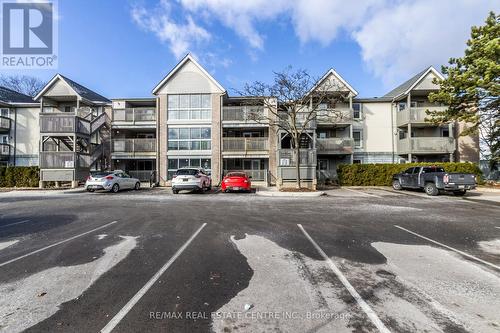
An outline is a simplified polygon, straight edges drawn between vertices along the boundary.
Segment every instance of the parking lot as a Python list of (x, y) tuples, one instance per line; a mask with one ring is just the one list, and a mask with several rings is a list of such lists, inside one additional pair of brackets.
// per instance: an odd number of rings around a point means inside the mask
[(500, 332), (500, 206), (488, 202), (465, 200), (451, 196), (428, 197), (419, 192), (394, 192), (382, 189), (352, 189), (329, 190), (327, 196), (286, 198), (241, 194), (206, 193), (173, 195), (167, 190), (109, 193), (12, 192), (0, 194), (0, 331), (57, 332), (421, 332)]

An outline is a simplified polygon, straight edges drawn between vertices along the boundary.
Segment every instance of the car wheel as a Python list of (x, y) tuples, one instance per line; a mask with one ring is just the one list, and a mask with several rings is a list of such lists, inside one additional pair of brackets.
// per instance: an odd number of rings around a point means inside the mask
[(393, 180), (392, 185), (392, 186), (394, 190), (398, 190), (398, 191), (403, 189), (401, 184), (399, 180)]
[(455, 191), (453, 192), (455, 196), (464, 196), (466, 194), (466, 190), (461, 190), (459, 191)]
[(136, 191), (140, 189), (140, 182), (137, 182), (134, 187), (134, 191), (135, 189)]
[(172, 190), (173, 194), (177, 194), (180, 192), (178, 190), (174, 189)]
[(120, 188), (119, 189), (119, 185), (118, 184), (114, 184), (112, 187), (111, 192), (116, 193), (118, 193)]
[(94, 192), (94, 190), (92, 189), (87, 189), (87, 192)]
[(434, 183), (427, 183), (426, 185), (425, 183), (424, 189), (427, 195), (431, 196), (435, 196), (438, 195), (439, 191), (436, 187)]

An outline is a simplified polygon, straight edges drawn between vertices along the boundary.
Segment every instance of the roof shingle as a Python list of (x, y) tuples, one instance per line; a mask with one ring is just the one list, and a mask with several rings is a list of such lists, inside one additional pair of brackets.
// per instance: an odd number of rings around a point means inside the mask
[(111, 101), (105, 97), (89, 89), (70, 79), (62, 75), (60, 75), (76, 92), (78, 94), (82, 97), (90, 101), (97, 102), (111, 103)]
[(398, 96), (402, 94), (406, 91), (427, 71), (432, 67), (430, 66), (425, 69), (414, 76), (402, 84), (392, 90), (383, 96), (381, 97), (393, 98)]
[(35, 103), (35, 101), (29, 96), (15, 91), (5, 87), (0, 86), (0, 101), (6, 103)]

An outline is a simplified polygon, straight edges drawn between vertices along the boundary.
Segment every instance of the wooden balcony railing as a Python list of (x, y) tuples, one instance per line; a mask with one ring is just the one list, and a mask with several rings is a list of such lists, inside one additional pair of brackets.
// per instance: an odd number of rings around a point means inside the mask
[(263, 107), (257, 106), (223, 106), (223, 121), (240, 122), (249, 122), (264, 123), (268, 122), (267, 119), (267, 113)]
[(397, 112), (397, 125), (400, 126), (410, 123), (427, 123), (426, 119), (430, 118), (430, 116), (426, 114), (427, 110), (434, 112), (441, 112), (445, 111), (448, 107), (440, 106), (430, 106), (428, 107), (413, 107)]
[(409, 138), (398, 140), (397, 148), (399, 154), (415, 153), (419, 153), (423, 154), (428, 153), (453, 153), (455, 150), (455, 139), (451, 137), (412, 137), (414, 138)]
[(317, 138), (316, 145), (318, 153), (342, 154), (353, 154), (354, 140), (350, 138)]
[(4, 117), (5, 116), (0, 116), (0, 132), (9, 132), (11, 127), (11, 122), (10, 118)]
[(123, 122), (132, 125), (138, 123), (156, 122), (156, 108), (127, 108), (125, 109), (113, 109), (113, 117), (112, 122)]
[(239, 138), (231, 137), (223, 137), (223, 151), (230, 152), (244, 152), (263, 151), (268, 152), (268, 137), (257, 137), (249, 138), (237, 137)]
[(90, 155), (84, 155), (72, 152), (40, 152), (40, 169), (67, 169), (86, 168), (90, 167)]
[(125, 155), (136, 156), (145, 155), (154, 155), (156, 152), (156, 139), (136, 138), (138, 139), (113, 139), (112, 148), (112, 153), (115, 153), (115, 155)]
[(90, 121), (82, 118), (74, 113), (40, 113), (40, 133), (77, 133), (89, 135), (91, 132), (91, 126)]
[[(291, 166), (295, 166), (297, 162), (297, 155), (295, 149), (279, 149), (277, 155), (278, 153), (278, 165), (284, 167)], [(300, 149), (300, 166), (316, 166), (316, 149)]]

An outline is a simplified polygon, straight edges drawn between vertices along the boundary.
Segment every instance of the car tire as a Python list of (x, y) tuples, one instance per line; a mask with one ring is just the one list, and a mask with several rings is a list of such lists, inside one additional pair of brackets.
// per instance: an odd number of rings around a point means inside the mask
[(437, 196), (439, 193), (439, 191), (434, 183), (426, 183), (424, 187), (424, 191), (425, 191), (427, 195), (432, 196)]
[(458, 190), (460, 191), (455, 191), (452, 193), (456, 196), (464, 196), (466, 194), (466, 190)]
[(403, 189), (403, 188), (399, 180), (393, 180), (392, 185), (393, 189), (398, 191)]
[(112, 187), (111, 190), (112, 193), (118, 193), (120, 189), (119, 185), (115, 183)]
[(94, 192), (94, 190), (92, 189), (87, 189), (87, 192)]
[(174, 189), (172, 190), (173, 194), (177, 194), (180, 192), (178, 190)]
[(136, 191), (140, 189), (140, 182), (137, 182), (134, 187), (134, 191), (135, 189)]

